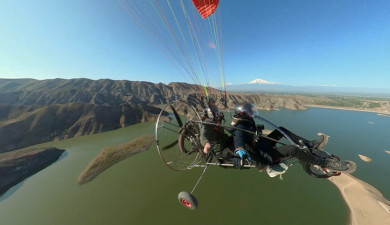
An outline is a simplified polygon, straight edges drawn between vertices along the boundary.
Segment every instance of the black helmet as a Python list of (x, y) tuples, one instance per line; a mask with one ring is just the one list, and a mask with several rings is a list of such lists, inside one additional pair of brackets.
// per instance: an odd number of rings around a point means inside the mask
[(236, 106), (235, 111), (235, 115), (241, 117), (251, 117), (252, 115), (257, 113), (257, 112), (253, 104), (249, 103), (245, 102), (247, 103), (243, 103)]

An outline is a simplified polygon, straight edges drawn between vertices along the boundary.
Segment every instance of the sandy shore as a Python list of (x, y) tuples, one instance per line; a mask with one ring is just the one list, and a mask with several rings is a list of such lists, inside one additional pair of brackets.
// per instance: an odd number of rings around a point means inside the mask
[(366, 112), (376, 113), (381, 116), (390, 116), (390, 109), (388, 108), (383, 108), (365, 109), (352, 108), (344, 107), (326, 106), (320, 105), (306, 104), (305, 106), (307, 107), (322, 108), (334, 109), (341, 110), (355, 111)]
[(374, 187), (348, 174), (341, 174), (343, 175), (328, 178), (332, 183), (338, 187), (342, 195), (350, 210), (350, 225), (390, 225), (390, 201), (384, 198), (382, 194)]

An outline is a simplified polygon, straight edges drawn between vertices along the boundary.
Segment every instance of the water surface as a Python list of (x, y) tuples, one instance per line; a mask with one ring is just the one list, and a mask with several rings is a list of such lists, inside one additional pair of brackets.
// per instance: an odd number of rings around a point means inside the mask
[[(35, 225), (103, 224), (235, 224), (341, 224), (345, 225), (348, 221), (348, 210), (336, 187), (326, 180), (312, 178), (303, 172), (299, 164), (293, 165), (284, 176), (284, 180), (269, 177), (264, 173), (260, 173), (254, 169), (242, 171), (214, 167), (209, 169), (195, 192), (200, 204), (198, 210), (190, 211), (183, 208), (177, 201), (177, 194), (182, 190), (191, 191), (202, 170), (198, 169), (182, 172), (172, 171), (162, 163), (154, 145), (148, 151), (125, 160), (108, 169), (90, 183), (80, 186), (76, 182), (78, 176), (103, 147), (123, 143), (143, 134), (154, 133), (154, 123), (145, 123), (105, 133), (43, 144), (39, 146), (54, 146), (67, 149), (67, 155), (51, 166), (27, 179), (13, 191), (12, 190), (0, 199), (0, 225), (17, 225), (24, 224)], [(331, 135), (330, 141), (325, 149), (341, 157), (357, 161), (358, 167), (355, 176), (377, 187), (389, 200), (390, 194), (390, 181), (388, 180), (390, 156), (383, 151), (390, 150), (390, 140), (388, 136), (390, 124), (390, 118), (370, 113), (314, 108), (304, 111), (295, 111), (285, 110), (260, 113), (266, 118), (277, 124), (288, 128), (310, 139), (315, 139), (317, 131)], [(359, 160), (358, 154), (366, 155), (374, 160), (370, 163)]]

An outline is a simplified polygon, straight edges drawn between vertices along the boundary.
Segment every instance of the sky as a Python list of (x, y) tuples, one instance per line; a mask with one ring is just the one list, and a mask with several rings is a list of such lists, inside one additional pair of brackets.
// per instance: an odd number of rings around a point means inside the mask
[[(390, 1), (385, 0), (221, 0), (217, 10), (221, 26), (225, 82), (229, 84), (243, 84), (258, 79), (288, 85), (390, 88)], [(25, 78), (44, 79), (63, 78), (67, 79), (76, 78), (104, 79), (158, 82), (166, 83), (178, 81), (187, 82), (162, 52), (116, 0), (58, 0), (54, 1), (40, 0), (0, 0), (0, 78)], [(136, 0), (141, 4), (147, 0)]]

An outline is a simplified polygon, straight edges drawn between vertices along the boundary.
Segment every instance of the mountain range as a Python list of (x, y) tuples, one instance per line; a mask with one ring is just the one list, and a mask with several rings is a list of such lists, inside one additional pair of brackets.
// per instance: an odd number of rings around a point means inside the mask
[[(81, 79), (52, 79), (46, 80), (24, 79), (0, 79), (0, 138), (0, 153), (17, 149), (44, 142), (103, 132), (142, 122), (152, 121), (156, 120), (163, 105), (171, 101), (181, 99), (201, 109), (206, 107), (204, 99), (205, 95), (202, 87), (198, 85), (174, 82), (169, 84), (132, 81), (103, 79), (99, 80)], [(275, 95), (239, 93), (227, 93), (227, 106), (233, 108), (237, 102), (244, 101), (251, 102), (261, 109), (274, 110), (282, 107), (292, 109), (306, 109), (305, 105), (314, 102), (311, 98), (304, 96), (285, 96)], [(217, 90), (209, 88), (210, 97), (214, 98), (221, 107), (221, 102), (225, 102), (225, 94)]]

